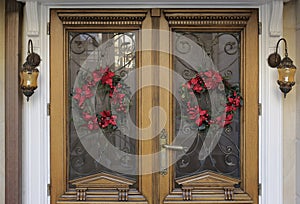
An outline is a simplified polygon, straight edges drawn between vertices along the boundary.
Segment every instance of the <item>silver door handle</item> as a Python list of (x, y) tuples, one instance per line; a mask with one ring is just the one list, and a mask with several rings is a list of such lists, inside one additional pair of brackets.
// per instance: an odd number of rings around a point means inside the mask
[(187, 152), (188, 148), (186, 147), (181, 146), (171, 145), (163, 144), (162, 147), (169, 150), (180, 151), (182, 151)]

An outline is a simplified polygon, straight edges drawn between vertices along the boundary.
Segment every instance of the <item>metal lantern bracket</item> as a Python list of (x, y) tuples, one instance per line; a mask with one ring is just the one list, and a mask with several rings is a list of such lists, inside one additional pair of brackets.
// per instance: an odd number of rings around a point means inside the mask
[[(292, 90), (292, 86), (296, 85), (295, 84), (294, 77), (296, 71), (296, 67), (297, 66), (293, 65), (293, 61), (288, 57), (287, 45), (287, 41), (283, 38), (282, 38), (280, 39), (279, 39), (276, 46), (276, 50), (274, 53), (270, 54), (268, 58), (268, 62), (269, 66), (273, 68), (277, 67), (278, 73), (279, 74), (277, 82), (281, 91), (284, 93), (284, 98), (286, 98), (286, 94)], [(283, 41), (285, 46), (285, 56), (282, 60), (281, 57), (278, 53), (278, 48), (279, 44), (282, 40)]]
[(33, 68), (37, 67), (38, 66), (39, 66), (41, 60), (39, 55), (33, 52), (33, 44), (31, 39), (29, 39), (28, 44), (28, 53), (27, 51), (28, 57), (27, 55), (26, 61), (29, 65), (30, 66)]
[(278, 40), (276, 47), (276, 51), (273, 53), (269, 55), (268, 59), (268, 63), (270, 67), (274, 68), (278, 67), (281, 61), (281, 57), (278, 53), (278, 47), (280, 42), (283, 41), (284, 41), (285, 45), (285, 57), (289, 56), (288, 55), (287, 48), (287, 43), (285, 39), (284, 38), (280, 38), (282, 39)]

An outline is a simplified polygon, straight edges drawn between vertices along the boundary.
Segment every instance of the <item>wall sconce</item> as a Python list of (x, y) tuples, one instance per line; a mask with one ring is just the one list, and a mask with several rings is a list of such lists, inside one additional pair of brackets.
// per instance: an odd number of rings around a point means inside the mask
[(28, 55), (26, 59), (26, 62), (24, 63), (20, 72), (20, 86), (24, 95), (27, 97), (27, 101), (29, 101), (29, 97), (34, 93), (34, 91), (37, 87), (37, 79), (39, 74), (39, 70), (36, 68), (40, 63), (41, 60), (39, 55), (33, 52), (33, 44), (31, 38), (28, 42)]
[[(287, 47), (287, 43), (285, 39), (281, 38), (277, 43), (276, 48), (276, 52), (269, 55), (268, 59), (268, 63), (270, 67), (274, 68), (277, 67), (278, 73), (278, 78), (277, 82), (279, 85), (280, 90), (284, 93), (284, 98), (286, 98), (286, 94), (290, 91), (295, 84), (294, 78), (296, 70), (296, 66), (294, 64), (293, 66), (293, 62), (288, 56)], [(281, 57), (278, 53), (278, 46), (281, 41), (284, 41), (285, 45), (285, 56), (281, 61)]]

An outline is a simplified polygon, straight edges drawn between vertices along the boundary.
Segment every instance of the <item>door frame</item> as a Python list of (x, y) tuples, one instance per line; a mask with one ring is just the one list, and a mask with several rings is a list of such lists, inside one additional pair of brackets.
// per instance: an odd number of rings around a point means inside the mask
[[(243, 7), (243, 1), (232, 4), (224, 5), (218, 2), (214, 3), (208, 1), (191, 5), (183, 3), (180, 5), (167, 2), (160, 4), (136, 4), (136, 7), (171, 7), (175, 8), (192, 7), (239, 8), (259, 8), (260, 18), (261, 23), (268, 26), (263, 27), (259, 45), (260, 45), (260, 101), (263, 107), (262, 115), (260, 118), (260, 132), (259, 136), (260, 142), (260, 181), (262, 184), (262, 190), (261, 203), (282, 203), (283, 194), (282, 185), (282, 174), (283, 170), (282, 157), (283, 154), (282, 149), (282, 98), (280, 93), (272, 90), (277, 90), (277, 85), (272, 82), (276, 81), (276, 73), (269, 69), (265, 71), (267, 67), (266, 59), (282, 33), (282, 28), (275, 23), (271, 23), (270, 27), (268, 27), (270, 17), (272, 14), (278, 17), (271, 22), (280, 22), (282, 16), (277, 14), (282, 12), (282, 1), (278, 1), (268, 4), (260, 5), (260, 1), (249, 3)], [(46, 105), (49, 101), (49, 65), (48, 61), (49, 43), (49, 36), (46, 35), (47, 31), (47, 26), (50, 8), (80, 8), (88, 6), (77, 3), (75, 7), (71, 2), (57, 4), (45, 2), (40, 4), (33, 2), (33, 4), (39, 4), (35, 8), (26, 3), (26, 10), (34, 14), (25, 21), (25, 28), (38, 20), (40, 24), (32, 26), (40, 31), (36, 34), (32, 35), (32, 28), (28, 28), (25, 32), (24, 42), (31, 37), (35, 43), (35, 50), (39, 50), (43, 60), (41, 66), (43, 72), (40, 77), (40, 89), (31, 100), (33, 105), (23, 105), (23, 121), (29, 120), (24, 126), (23, 136), (24, 140), (23, 157), (25, 163), (23, 177), (28, 179), (23, 182), (23, 189), (32, 189), (31, 192), (25, 190), (23, 196), (24, 203), (33, 203), (29, 198), (37, 197), (33, 200), (47, 202), (47, 191), (46, 186), (49, 181), (49, 163), (47, 162), (49, 158), (49, 142), (47, 141), (49, 137), (49, 120), (46, 114), (47, 110)], [(115, 7), (114, 3), (109, 2), (95, 3), (95, 7), (108, 8)], [(125, 8), (133, 6), (130, 3), (119, 6)], [(38, 160), (33, 156), (36, 152), (40, 152)], [(41, 136), (46, 138), (35, 142), (35, 139)], [(38, 125), (33, 122), (38, 118), (40, 122)], [(37, 129), (32, 133), (29, 129)], [(275, 122), (273, 118), (279, 118)], [(39, 109), (32, 112), (35, 108)], [(31, 171), (26, 170), (30, 167)], [(34, 104), (38, 106), (33, 108)], [(272, 124), (268, 122), (272, 120)], [(35, 179), (36, 177), (41, 179)]]
[[(76, 199), (75, 190), (68, 190), (68, 137), (68, 111), (69, 107), (68, 80), (68, 31), (77, 30), (87, 31), (97, 29), (129, 29), (140, 28), (142, 32), (141, 45), (138, 47), (152, 47), (151, 53), (141, 52), (141, 63), (137, 69), (146, 65), (160, 65), (159, 55), (154, 46), (159, 42), (160, 38), (155, 32), (143, 32), (144, 29), (161, 29), (159, 23), (171, 32), (175, 29), (188, 30), (197, 30), (207, 32), (213, 31), (218, 32), (241, 32), (241, 84), (241, 88), (245, 102), (241, 119), (241, 155), (240, 159), (241, 165), (241, 187), (234, 189), (237, 193), (234, 200), (248, 202), (252, 199), (256, 204), (258, 200), (258, 113), (253, 111), (258, 109), (258, 14), (257, 9), (155, 9), (139, 9), (133, 10), (127, 9), (121, 10), (53, 9), (50, 16), (51, 20), (50, 38), (51, 42), (50, 58), (50, 81), (52, 90), (50, 92), (51, 107), (50, 116), (50, 155), (51, 203), (57, 200), (63, 200), (60, 202), (69, 202)], [(152, 176), (140, 176), (139, 191), (147, 198), (150, 203), (162, 201), (166, 195), (170, 195), (170, 202), (180, 202), (180, 197), (170, 192), (176, 189), (167, 188), (169, 181), (173, 181), (173, 176), (168, 179), (154, 172)], [(153, 106), (161, 106), (159, 99), (165, 97), (163, 94), (158, 96), (158, 88), (152, 88), (141, 91), (143, 95), (153, 96), (149, 98), (137, 97), (142, 100), (138, 105), (138, 115), (144, 114), (138, 120), (143, 124), (147, 124), (147, 112)], [(223, 181), (222, 185), (226, 185), (223, 190), (216, 186), (205, 185), (206, 189), (212, 191), (207, 194), (195, 195), (190, 197), (208, 197), (214, 191), (216, 200), (223, 199), (225, 188), (233, 194), (233, 181), (213, 175), (208, 175), (208, 178), (215, 181), (219, 179)], [(142, 142), (141, 154), (150, 154), (158, 151), (156, 140)], [(171, 120), (173, 114), (169, 112), (171, 102), (166, 97), (164, 107)], [(84, 191), (83, 201), (87, 198), (94, 199), (90, 190)], [(82, 187), (76, 185), (77, 201), (80, 196)], [(167, 131), (172, 135), (173, 128), (171, 124)], [(164, 65), (171, 69), (173, 62)], [(162, 62), (167, 62), (171, 56), (167, 56)], [(82, 180), (85, 186), (89, 189), (87, 181)], [(150, 76), (149, 80), (160, 80)], [(185, 185), (190, 185), (191, 181), (185, 181)], [(117, 14), (118, 18), (109, 18)], [(146, 39), (155, 39), (150, 43)], [(229, 202), (234, 198), (225, 198)], [(218, 14), (218, 20), (213, 19)], [(197, 15), (200, 19), (193, 19)], [(102, 21), (97, 21), (100, 16)], [(151, 189), (152, 185), (158, 185)], [(153, 162), (149, 160), (148, 165)], [(153, 118), (154, 122), (158, 118)], [(174, 139), (169, 137), (169, 141)], [(145, 81), (141, 80), (139, 84)]]

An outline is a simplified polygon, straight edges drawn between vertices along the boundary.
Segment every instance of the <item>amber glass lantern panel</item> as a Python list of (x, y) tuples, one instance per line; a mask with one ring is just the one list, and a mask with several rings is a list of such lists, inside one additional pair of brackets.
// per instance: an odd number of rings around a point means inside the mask
[(32, 89), (33, 90), (37, 88), (37, 80), (39, 73), (40, 72), (36, 69), (32, 70), (25, 70), (21, 71), (20, 75), (21, 79), (21, 80), (20, 84), (22, 88)]
[(293, 68), (284, 67), (282, 68), (278, 68), (278, 80), (282, 82), (286, 82), (293, 83), (295, 81), (294, 78), (296, 70), (297, 69)]

